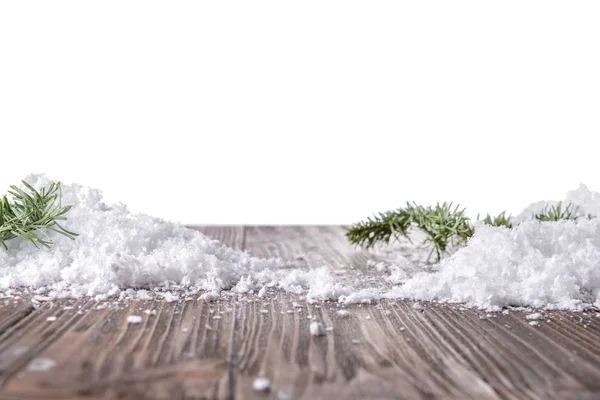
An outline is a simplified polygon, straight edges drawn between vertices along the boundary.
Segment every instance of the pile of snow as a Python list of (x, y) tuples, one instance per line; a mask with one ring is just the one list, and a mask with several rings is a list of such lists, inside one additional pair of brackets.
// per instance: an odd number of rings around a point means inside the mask
[[(600, 219), (581, 218), (575, 221), (541, 222), (528, 220), (534, 214), (553, 202), (538, 202), (529, 206), (515, 220), (523, 222), (512, 229), (493, 227), (480, 223), (476, 225), (476, 232), (465, 246), (439, 264), (437, 273), (419, 273), (381, 296), (383, 297), (404, 298), (464, 303), (471, 306), (493, 310), (508, 306), (527, 306), (554, 309), (580, 310), (598, 301), (600, 290)], [(569, 192), (563, 204), (573, 203), (578, 208), (578, 216), (600, 215), (600, 193), (591, 192), (582, 184), (578, 190)]]
[[(103, 202), (101, 191), (76, 184), (66, 185), (62, 184), (62, 204), (73, 204), (64, 223), (65, 228), (80, 235), (74, 241), (60, 234), (48, 232), (54, 243), (50, 249), (37, 249), (29, 242), (18, 238), (7, 241), (8, 250), (0, 249), (0, 290), (27, 287), (49, 299), (56, 298), (91, 296), (101, 299), (116, 295), (125, 289), (167, 289), (176, 285), (192, 292), (201, 290), (216, 294), (225, 289), (245, 293), (259, 290), (264, 287), (279, 287), (295, 293), (308, 292), (309, 299), (332, 298), (343, 294), (326, 267), (308, 271), (290, 270), (280, 259), (259, 259), (241, 251), (234, 250), (208, 238), (199, 232), (180, 225), (142, 214), (132, 214), (123, 203), (109, 206)], [(47, 185), (51, 182), (42, 175), (30, 175), (24, 179), (38, 189)], [(139, 290), (140, 296), (148, 298), (146, 290)]]
[[(566, 197), (562, 202), (563, 209), (572, 204), (571, 210), (575, 211), (575, 215), (579, 217), (587, 217), (588, 215), (600, 217), (600, 193), (591, 191), (584, 184), (580, 184), (580, 186), (577, 190), (569, 191)], [(557, 206), (560, 202), (556, 201), (539, 201), (529, 205), (518, 215), (510, 220), (513, 226), (517, 225), (523, 222), (531, 220), (537, 214), (541, 213), (547, 207)]]
[[(138, 299), (151, 299), (158, 295), (168, 301), (180, 300), (179, 294), (166, 291), (183, 288), (188, 293), (203, 292), (200, 298), (207, 301), (217, 300), (223, 290), (244, 293), (257, 292), (260, 298), (271, 288), (306, 296), (309, 301), (330, 299), (345, 303), (365, 303), (382, 298), (465, 303), (469, 306), (493, 310), (509, 306), (580, 310), (593, 304), (600, 305), (600, 219), (581, 218), (576, 221), (545, 222), (531, 221), (532, 215), (557, 202), (540, 202), (532, 204), (513, 220), (515, 228), (493, 227), (477, 222), (474, 236), (461, 248), (437, 265), (424, 265), (423, 256), (429, 252), (404, 240), (389, 246), (388, 262), (370, 262), (364, 274), (351, 268), (344, 273), (335, 273), (328, 267), (302, 269), (278, 259), (261, 259), (227, 247), (179, 224), (141, 214), (133, 214), (122, 204), (108, 206), (103, 202), (100, 191), (73, 184), (63, 186), (63, 204), (73, 204), (64, 227), (80, 235), (74, 241), (56, 233), (50, 234), (55, 244), (49, 249), (36, 249), (31, 243), (18, 239), (7, 241), (8, 250), (0, 250), (0, 289), (8, 293), (14, 288), (29, 288), (45, 298), (93, 296), (98, 299), (133, 293)], [(592, 192), (583, 185), (577, 190), (569, 192), (563, 204), (574, 203), (580, 216), (600, 215), (600, 193)], [(38, 188), (51, 183), (44, 176), (32, 175), (25, 179)]]

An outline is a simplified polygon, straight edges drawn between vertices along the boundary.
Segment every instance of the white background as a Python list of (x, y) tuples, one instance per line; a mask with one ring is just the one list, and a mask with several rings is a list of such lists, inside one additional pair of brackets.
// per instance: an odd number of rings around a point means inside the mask
[(316, 1), (172, 2), (105, 0), (98, 2), (66, 1), (1, 2), (0, 16), (0, 193), (32, 171), (48, 174), (49, 178), (101, 188), (109, 202), (122, 201), (136, 211), (186, 223), (349, 223), (373, 213), (403, 205), (408, 199), (427, 204), (449, 200), (467, 207), (470, 215), (507, 210), (514, 214), (535, 200), (564, 198), (565, 193), (583, 183), (600, 192), (600, 160), (597, 143), (600, 127), (600, 10), (598, 1), (419, 1)]

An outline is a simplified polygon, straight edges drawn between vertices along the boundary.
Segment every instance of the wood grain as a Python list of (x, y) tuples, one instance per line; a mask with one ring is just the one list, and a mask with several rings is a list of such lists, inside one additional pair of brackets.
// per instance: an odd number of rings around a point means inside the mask
[(188, 226), (191, 228), (198, 230), (210, 238), (219, 241), (223, 244), (236, 250), (243, 250), (245, 247), (246, 227), (242, 226)]
[[(173, 302), (127, 300), (116, 303), (86, 299), (45, 302), (36, 310), (24, 299), (0, 303), (0, 398), (147, 399), (497, 399), (600, 399), (600, 319), (595, 312), (546, 311), (538, 327), (530, 326), (524, 311), (492, 314), (448, 304), (424, 303), (417, 307), (410, 301), (392, 301), (344, 306), (334, 302), (308, 303), (306, 297), (270, 289), (265, 296), (224, 294), (215, 302), (200, 301), (196, 295)], [(353, 248), (345, 242), (343, 227), (330, 226), (280, 227), (200, 227), (201, 231), (226, 245), (260, 256), (280, 257), (296, 268), (315, 268), (323, 266), (355, 279), (372, 279), (367, 260), (378, 260), (374, 255)], [(271, 384), (269, 392), (253, 392), (252, 385), (257, 376), (267, 378)], [(327, 330), (323, 336), (310, 336), (310, 323), (319, 321)], [(126, 321), (129, 315), (142, 315), (142, 322), (134, 325)], [(37, 368), (46, 359), (54, 363), (49, 368)], [(350, 312), (348, 317), (336, 313), (342, 308)], [(143, 310), (157, 310), (155, 315), (146, 315)]]

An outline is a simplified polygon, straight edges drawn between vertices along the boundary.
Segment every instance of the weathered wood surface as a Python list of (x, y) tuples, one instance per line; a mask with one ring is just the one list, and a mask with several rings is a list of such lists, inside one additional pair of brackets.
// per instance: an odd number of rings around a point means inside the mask
[[(426, 304), (416, 309), (410, 301), (383, 301), (377, 304), (349, 306), (350, 316), (342, 317), (336, 314), (341, 305), (329, 302), (307, 304), (301, 297), (271, 291), (264, 299), (253, 296), (223, 296), (216, 302), (205, 302), (194, 297), (177, 302), (149, 301), (96, 302), (91, 300), (45, 302), (35, 311), (27, 299), (0, 301), (0, 399), (86, 398), (109, 399), (212, 399), (321, 399), (413, 399), (430, 398), (453, 399), (600, 399), (600, 320), (595, 313), (546, 312), (538, 328), (529, 325), (524, 312), (491, 315), (475, 310), (461, 310), (459, 305)], [(249, 251), (253, 255), (282, 257), (300, 267), (326, 266), (366, 277), (366, 261), (374, 257), (347, 246), (341, 227), (204, 227), (200, 230), (232, 247)], [(269, 378), (272, 389), (266, 393), (253, 392), (252, 383), (257, 376)], [(315, 320), (332, 329), (323, 336), (310, 336), (309, 325)], [(128, 315), (144, 315), (142, 324), (128, 324)], [(145, 315), (143, 310), (156, 310), (156, 315)]]

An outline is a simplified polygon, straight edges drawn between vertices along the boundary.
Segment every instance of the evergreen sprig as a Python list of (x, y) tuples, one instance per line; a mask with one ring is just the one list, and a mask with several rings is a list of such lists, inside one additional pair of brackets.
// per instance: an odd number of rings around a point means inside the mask
[[(351, 243), (371, 248), (376, 242), (389, 242), (391, 238), (407, 237), (410, 241), (408, 234), (409, 229), (413, 227), (422, 230), (427, 236), (423, 244), (430, 243), (433, 247), (429, 257), (436, 251), (437, 261), (440, 261), (442, 255), (449, 247), (465, 243), (474, 233), (474, 227), (464, 214), (465, 210), (459, 210), (458, 206), (452, 209), (452, 203), (438, 204), (434, 207), (424, 207), (413, 202), (413, 204), (407, 203), (406, 207), (381, 213), (353, 225), (347, 230), (346, 235)], [(543, 211), (533, 216), (533, 219), (541, 222), (565, 220), (577, 220), (578, 208), (569, 203), (565, 208), (560, 201), (556, 206), (546, 206)], [(482, 221), (488, 225), (512, 228), (511, 215), (506, 216), (505, 211), (494, 217), (488, 214)], [(588, 214), (587, 219), (597, 218)]]
[(401, 208), (395, 211), (389, 211), (380, 213), (372, 217), (368, 217), (366, 221), (361, 221), (348, 230), (346, 234), (351, 243), (357, 244), (368, 248), (373, 246), (377, 242), (388, 242), (393, 237), (396, 239), (403, 236), (408, 238), (407, 232), (409, 227), (412, 222), (412, 217), (408, 211)]
[(438, 262), (441, 258), (441, 254), (447, 250), (449, 245), (457, 245), (467, 240), (473, 233), (473, 228), (464, 214), (465, 209), (459, 211), (459, 205), (452, 209), (452, 203), (437, 203), (435, 207), (424, 207), (413, 202), (413, 204), (407, 203), (406, 207), (378, 214), (354, 225), (345, 233), (351, 243), (371, 247), (377, 242), (381, 241), (386, 242), (393, 238), (405, 237), (409, 239), (408, 234), (410, 228), (414, 227), (419, 229), (428, 235), (423, 244), (430, 243), (433, 247), (429, 257), (435, 252)]
[(13, 185), (8, 193), (12, 195), (13, 203), (9, 202), (6, 195), (0, 197), (0, 243), (7, 249), (5, 241), (19, 237), (29, 241), (39, 248), (38, 244), (48, 248), (53, 242), (43, 230), (47, 229), (57, 232), (74, 240), (77, 234), (69, 231), (60, 225), (58, 221), (67, 219), (64, 215), (71, 209), (71, 205), (62, 206), (62, 194), (60, 182), (52, 182), (47, 188), (41, 188), (39, 192), (26, 181), (22, 181), (25, 191)]

